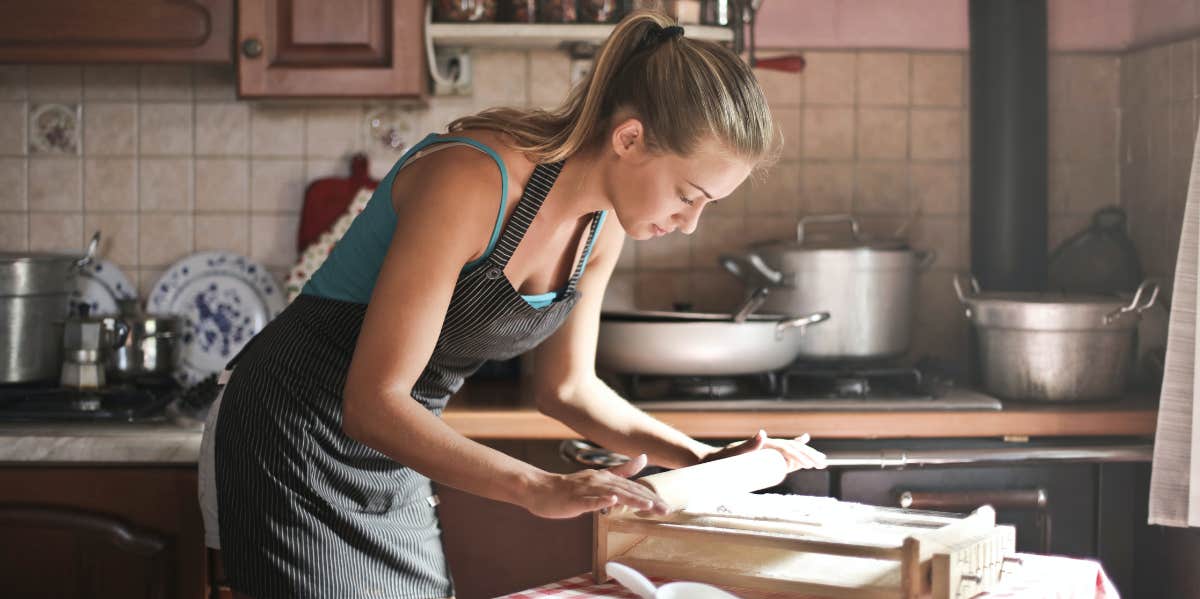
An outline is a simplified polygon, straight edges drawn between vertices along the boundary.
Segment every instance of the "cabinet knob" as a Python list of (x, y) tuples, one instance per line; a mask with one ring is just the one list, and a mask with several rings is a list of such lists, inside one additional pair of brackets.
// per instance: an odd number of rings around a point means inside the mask
[(263, 49), (261, 41), (256, 38), (248, 38), (242, 42), (242, 51), (245, 56), (249, 58), (255, 58), (261, 55)]

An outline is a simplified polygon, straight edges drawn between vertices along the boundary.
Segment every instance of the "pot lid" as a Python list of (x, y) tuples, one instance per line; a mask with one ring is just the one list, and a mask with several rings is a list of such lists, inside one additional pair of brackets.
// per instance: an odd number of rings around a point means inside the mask
[(67, 262), (76, 262), (84, 258), (84, 254), (78, 254), (51, 252), (0, 252), (0, 263), (17, 263), (21, 262), (28, 263)]
[(967, 316), (979, 326), (1035, 330), (1083, 330), (1131, 328), (1136, 325), (1140, 313), (1154, 304), (1159, 292), (1157, 282), (1145, 281), (1133, 295), (1082, 294), (1055, 292), (979, 292), (977, 282), (971, 281), (972, 294), (967, 295), (959, 280), (955, 278), (955, 286), (961, 302), (967, 306)]
[[(605, 320), (627, 322), (719, 322), (723, 321), (733, 323), (733, 314), (689, 312), (683, 311), (624, 310), (604, 310), (600, 317)], [(755, 313), (747, 316), (747, 321), (778, 321), (785, 316)]]
[[(875, 236), (863, 233), (857, 219), (847, 213), (835, 215), (817, 215), (802, 218), (797, 226), (797, 233), (795, 241), (772, 241), (757, 245), (781, 245), (790, 250), (854, 250), (861, 249), (887, 251), (903, 251), (908, 249), (908, 243), (902, 238)], [(812, 225), (829, 225), (817, 227)]]
[(1060, 292), (984, 292), (969, 296), (967, 300), (973, 302), (985, 302), (999, 304), (1025, 305), (1030, 304), (1073, 306), (1081, 308), (1117, 308), (1129, 302), (1116, 295), (1066, 293)]

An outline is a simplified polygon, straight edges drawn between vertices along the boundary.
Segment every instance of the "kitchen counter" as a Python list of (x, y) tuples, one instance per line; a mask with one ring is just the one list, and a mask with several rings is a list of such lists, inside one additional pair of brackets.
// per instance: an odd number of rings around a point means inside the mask
[[(747, 437), (761, 428), (776, 436), (797, 436), (807, 431), (814, 439), (938, 438), (1098, 436), (1154, 436), (1158, 407), (1150, 398), (1132, 398), (1120, 402), (1101, 404), (1007, 404), (999, 411), (805, 411), (735, 412), (687, 411), (651, 412), (653, 416), (694, 437), (719, 439)], [(569, 428), (531, 408), (457, 406), (452, 403), (442, 418), (459, 432), (474, 439), (560, 439), (578, 437)]]
[[(1144, 397), (1103, 404), (1007, 404), (999, 411), (800, 411), (740, 412), (687, 411), (651, 412), (654, 416), (692, 436), (704, 439), (731, 439), (747, 437), (761, 428), (776, 436), (795, 436), (807, 431), (814, 439), (1082, 437), (1106, 436), (1153, 437), (1158, 409), (1152, 398)], [(199, 423), (184, 424), (168, 423), (139, 424), (117, 423), (4, 423), (0, 425), (0, 463), (105, 463), (196, 464), (202, 435)], [(579, 437), (571, 429), (527, 406), (482, 405), (469, 401), (487, 386), (482, 385), (453, 399), (442, 417), (454, 430), (477, 440), (556, 440)]]
[(127, 465), (142, 463), (160, 465), (195, 465), (198, 461), (202, 432), (200, 425), (187, 426), (169, 422), (148, 424), (112, 423), (0, 423), (0, 462), (35, 462), (41, 464), (52, 462), (101, 464), (108, 463)]

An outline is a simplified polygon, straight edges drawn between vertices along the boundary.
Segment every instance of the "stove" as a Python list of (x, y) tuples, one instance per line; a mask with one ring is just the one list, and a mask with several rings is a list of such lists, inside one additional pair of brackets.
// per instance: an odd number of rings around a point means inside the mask
[(825, 365), (797, 364), (783, 370), (744, 375), (720, 376), (605, 375), (605, 380), (616, 390), (641, 409), (655, 411), (749, 411), (844, 410), (848, 411), (999, 410), (1002, 404), (995, 398), (957, 386), (946, 377), (926, 374), (928, 370), (890, 365)]
[(0, 422), (78, 422), (85, 421), (150, 422), (165, 419), (164, 408), (179, 395), (178, 387), (168, 385), (110, 386), (93, 389), (81, 389), (42, 385), (0, 385)]

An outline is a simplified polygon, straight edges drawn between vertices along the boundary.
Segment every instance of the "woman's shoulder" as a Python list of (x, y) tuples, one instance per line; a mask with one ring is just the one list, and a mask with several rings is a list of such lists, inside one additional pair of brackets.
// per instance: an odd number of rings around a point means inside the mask
[[(470, 139), (483, 145), (495, 152), (501, 160), (510, 180), (522, 181), (526, 179), (536, 165), (522, 152), (515, 147), (515, 140), (509, 135), (503, 132), (491, 130), (477, 129), (458, 131), (443, 135), (443, 137), (457, 137)], [(471, 151), (466, 148), (458, 148), (462, 151)], [(482, 157), (484, 153), (476, 152)]]
[(500, 193), (502, 180), (507, 180), (507, 199), (512, 200), (519, 198), (535, 165), (520, 151), (515, 148), (511, 137), (501, 132), (482, 130), (464, 130), (438, 136), (470, 139), (495, 153), (495, 157), (479, 148), (462, 145), (448, 147), (439, 150), (414, 162), (399, 173), (393, 196), (402, 196), (405, 189), (434, 185), (460, 193), (495, 195)]

